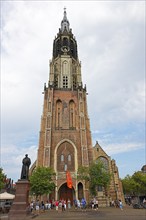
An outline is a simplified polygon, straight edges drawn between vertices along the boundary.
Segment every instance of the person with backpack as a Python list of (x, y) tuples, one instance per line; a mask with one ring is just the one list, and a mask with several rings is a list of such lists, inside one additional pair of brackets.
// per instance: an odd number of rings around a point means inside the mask
[(81, 203), (82, 211), (84, 211), (85, 210), (86, 212), (86, 202), (85, 198), (82, 198)]

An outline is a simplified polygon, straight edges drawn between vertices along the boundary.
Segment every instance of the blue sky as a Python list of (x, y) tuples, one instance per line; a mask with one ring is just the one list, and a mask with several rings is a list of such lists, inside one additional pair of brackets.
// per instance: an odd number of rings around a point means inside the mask
[(49, 73), (49, 61), (52, 57), (53, 40), (58, 32), (63, 15), (63, 11), (64, 5), (67, 9), (67, 15), (69, 22), (78, 44), (78, 49), (79, 59), (82, 64), (82, 76), (83, 84), (86, 84), (88, 93), (88, 111), (91, 129), (93, 145), (98, 141), (101, 146), (111, 158), (116, 160), (119, 170), (120, 177), (123, 178), (128, 174), (132, 175), (136, 171), (140, 170), (143, 165), (146, 164), (145, 143), (145, 1), (3, 1), (1, 4), (1, 21), (2, 19), (1, 34), (2, 39), (1, 48), (1, 166), (7, 175), (15, 181), (20, 177), (22, 159), (27, 152), (33, 163), (37, 156), (38, 142), (43, 103), (43, 97), (42, 93), (44, 84), (48, 81)]

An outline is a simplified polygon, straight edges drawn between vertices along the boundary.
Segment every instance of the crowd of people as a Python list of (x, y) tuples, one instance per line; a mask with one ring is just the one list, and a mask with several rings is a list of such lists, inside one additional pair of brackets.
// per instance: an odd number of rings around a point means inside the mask
[(57, 211), (64, 211), (71, 209), (72, 205), (75, 209), (87, 210), (86, 209), (87, 204), (85, 198), (80, 199), (82, 200), (76, 199), (74, 199), (73, 204), (71, 204), (71, 200), (69, 198), (67, 201), (63, 199), (58, 200), (54, 200), (46, 201), (45, 204), (42, 200), (41, 203), (39, 200), (35, 201), (31, 201), (30, 206), (30, 211), (33, 213), (34, 212), (38, 214), (41, 212), (44, 212), (46, 210), (51, 210), (53, 209)]
[(110, 204), (111, 207), (121, 208), (119, 209), (123, 210), (123, 204), (121, 200), (114, 200), (116, 201), (112, 200)]
[(53, 200), (47, 201), (45, 203), (42, 201), (40, 202), (39, 200), (35, 201), (31, 201), (30, 206), (30, 211), (33, 212), (35, 211), (38, 215), (40, 212), (44, 212), (46, 210), (50, 210), (55, 209), (57, 211), (64, 211), (68, 208), (69, 210), (71, 207), (71, 201), (68, 199), (67, 203), (66, 200), (62, 199), (60, 200), (55, 200), (57, 201)]
[[(61, 212), (68, 210), (72, 208), (84, 211), (86, 211), (86, 209), (87, 207), (92, 209), (93, 210), (98, 211), (99, 205), (98, 199), (95, 196), (90, 202), (88, 205), (85, 198), (80, 199), (74, 199), (72, 204), (70, 199), (67, 200), (67, 201), (63, 199), (58, 200), (54, 200), (46, 201), (45, 204), (42, 200), (41, 202), (38, 200), (34, 202), (33, 200), (30, 204), (30, 210), (32, 213), (34, 212), (38, 214), (41, 212), (44, 212), (46, 210), (51, 210), (53, 209), (57, 211), (63, 211)], [(113, 201), (112, 199), (110, 206), (112, 207), (116, 207), (121, 209), (122, 211), (123, 209), (123, 205), (121, 200), (119, 200)]]

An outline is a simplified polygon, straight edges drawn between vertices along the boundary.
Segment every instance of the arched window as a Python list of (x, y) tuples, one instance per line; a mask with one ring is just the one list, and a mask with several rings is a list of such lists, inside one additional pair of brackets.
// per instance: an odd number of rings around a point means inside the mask
[(61, 154), (61, 162), (65, 161), (64, 160), (64, 156), (65, 155)]
[(65, 164), (64, 167), (64, 171), (67, 171), (67, 164)]
[(68, 62), (65, 60), (63, 63), (63, 75), (68, 75), (69, 67)]
[(65, 36), (63, 39), (63, 46), (68, 46), (68, 40)]
[(102, 156), (100, 156), (97, 160), (97, 162), (100, 161), (103, 163), (105, 169), (108, 170), (109, 168), (108, 159)]
[(56, 127), (59, 128), (62, 126), (62, 103), (59, 99), (56, 103)]
[(69, 153), (68, 158), (69, 163), (71, 160), (71, 155)]
[(74, 74), (72, 80), (73, 78), (73, 88), (76, 89), (77, 85), (77, 78)]
[(58, 88), (58, 75), (56, 74), (54, 74), (54, 87), (57, 88)]
[(75, 171), (75, 156), (74, 147), (68, 142), (66, 141), (64, 142), (58, 147), (57, 152), (57, 171), (60, 172), (65, 172), (66, 168), (67, 169), (70, 171)]
[(73, 100), (72, 99), (69, 103), (69, 124), (70, 128), (75, 128), (75, 104)]

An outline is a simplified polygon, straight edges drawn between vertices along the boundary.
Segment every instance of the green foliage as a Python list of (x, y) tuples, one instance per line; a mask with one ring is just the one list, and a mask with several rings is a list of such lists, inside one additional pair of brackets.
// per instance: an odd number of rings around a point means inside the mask
[(4, 175), (3, 170), (4, 169), (0, 168), (0, 190), (3, 189), (3, 188), (5, 184), (4, 180), (5, 182), (5, 173)]
[(136, 172), (131, 176), (127, 175), (124, 179), (122, 179), (123, 188), (124, 194), (131, 195), (139, 196), (140, 195), (145, 195), (146, 191), (146, 173), (143, 173), (139, 171), (137, 172)]
[(40, 196), (46, 194), (46, 195), (50, 193), (54, 190), (55, 186), (54, 181), (53, 183), (53, 178), (55, 175), (54, 171), (50, 168), (42, 167), (37, 167), (34, 171), (30, 177), (30, 182), (31, 190), (30, 188), (31, 194), (35, 194), (37, 198), (40, 194)]
[(79, 166), (77, 174), (77, 178), (78, 180), (82, 180), (89, 181), (90, 180), (89, 173), (89, 168), (88, 167), (80, 166)]
[(111, 176), (109, 172), (105, 169), (104, 164), (100, 161), (97, 162), (99, 163), (94, 163), (90, 165), (89, 170), (89, 175), (91, 180), (90, 183), (90, 190), (93, 195), (96, 195), (96, 190), (97, 186), (104, 186), (102, 187), (107, 188), (110, 183)]
[(96, 195), (97, 193), (97, 186), (102, 186), (106, 188), (109, 186), (111, 177), (110, 173), (105, 168), (104, 164), (100, 161), (97, 162), (99, 163), (94, 163), (89, 166), (89, 168), (87, 167), (79, 167), (78, 172), (78, 179), (85, 180), (85, 181), (89, 181), (89, 188), (92, 195)]

